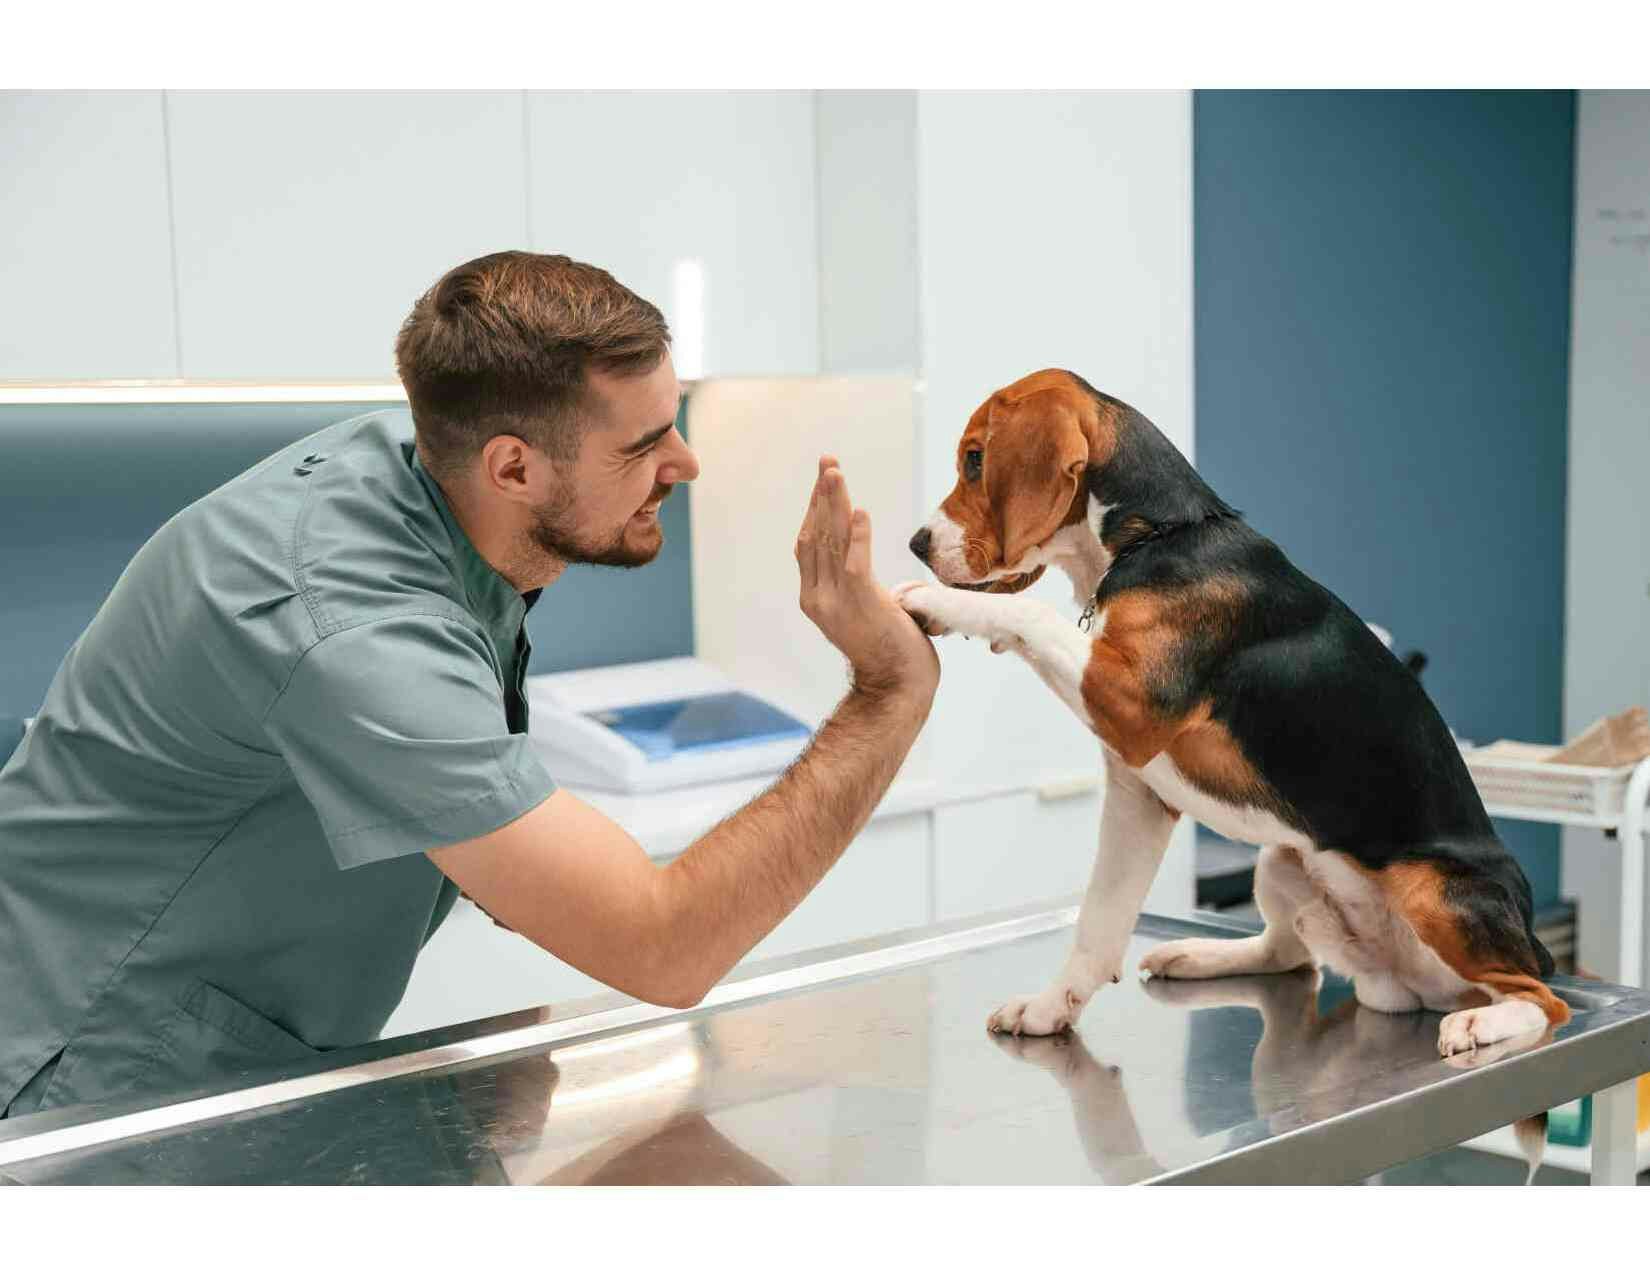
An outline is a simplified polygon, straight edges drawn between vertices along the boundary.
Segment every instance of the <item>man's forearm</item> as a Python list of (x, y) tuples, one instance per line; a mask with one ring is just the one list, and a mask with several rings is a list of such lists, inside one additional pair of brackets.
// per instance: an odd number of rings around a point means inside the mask
[(705, 834), (664, 869), (665, 926), (658, 955), (668, 969), (678, 972), (692, 1000), (706, 991), (799, 904), (861, 830), (888, 787), (925, 721), (931, 700), (924, 694), (855, 688), (845, 698), (802, 755), (770, 789)]

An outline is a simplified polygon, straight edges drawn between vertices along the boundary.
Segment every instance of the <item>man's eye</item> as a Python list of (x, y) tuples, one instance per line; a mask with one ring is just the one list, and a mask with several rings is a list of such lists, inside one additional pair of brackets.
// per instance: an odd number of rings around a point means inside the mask
[(963, 470), (965, 479), (972, 481), (979, 480), (982, 471), (983, 453), (979, 450), (971, 450), (965, 453)]

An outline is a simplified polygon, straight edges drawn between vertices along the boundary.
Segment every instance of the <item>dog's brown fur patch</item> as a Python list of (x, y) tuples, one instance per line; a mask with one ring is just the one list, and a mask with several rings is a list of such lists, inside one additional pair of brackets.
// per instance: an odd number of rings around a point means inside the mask
[(1448, 900), (1444, 875), (1435, 864), (1423, 861), (1407, 861), (1389, 865), (1373, 875), (1378, 879), (1390, 908), (1408, 922), (1420, 939), (1461, 978), (1474, 985), (1490, 988), (1503, 997), (1529, 1000), (1541, 1009), (1553, 1027), (1570, 1021), (1570, 1008), (1537, 977), (1517, 968), (1518, 958), (1511, 953), (1475, 951), (1468, 944), (1458, 912)]

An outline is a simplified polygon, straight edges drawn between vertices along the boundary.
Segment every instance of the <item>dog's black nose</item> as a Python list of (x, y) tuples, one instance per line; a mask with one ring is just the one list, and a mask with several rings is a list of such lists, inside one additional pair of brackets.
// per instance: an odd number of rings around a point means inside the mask
[(914, 555), (926, 565), (928, 561), (932, 537), (929, 529), (925, 526), (915, 534), (909, 542), (909, 546)]

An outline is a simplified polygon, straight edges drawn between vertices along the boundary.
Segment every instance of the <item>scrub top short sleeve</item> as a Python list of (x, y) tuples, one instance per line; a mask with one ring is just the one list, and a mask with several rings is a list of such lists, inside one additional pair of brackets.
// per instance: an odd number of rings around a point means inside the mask
[(317, 815), (339, 866), (346, 868), (441, 847), (493, 832), (539, 804), (557, 789), (527, 734), (512, 734), (501, 706), (501, 683), (482, 636), (464, 623), (446, 616), (413, 615), (374, 620), (324, 637), (304, 654), (264, 723)]

